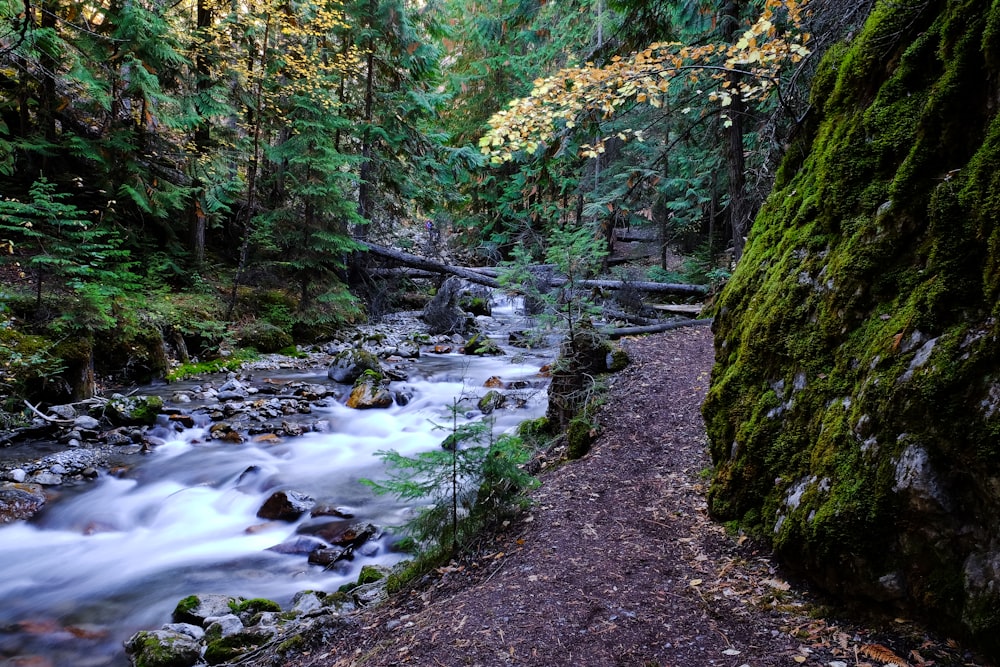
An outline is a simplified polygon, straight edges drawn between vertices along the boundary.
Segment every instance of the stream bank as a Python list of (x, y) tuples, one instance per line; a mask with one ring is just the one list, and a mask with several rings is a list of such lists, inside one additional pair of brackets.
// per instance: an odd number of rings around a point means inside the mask
[[(524, 326), (524, 320), (509, 306), (496, 309), (492, 321), (480, 320), (506, 353), (503, 357), (462, 355), (460, 338), (425, 335), (419, 322), (410, 316), (359, 329), (356, 335), (311, 351), (305, 359), (266, 357), (238, 374), (147, 388), (137, 394), (161, 397), (165, 405), (154, 427), (95, 428), (74, 445), (52, 441), (32, 444), (15, 457), (9, 447), (2, 465), (8, 485), (39, 489), (43, 501), (30, 518), (0, 526), (0, 595), (6, 601), (0, 616), (0, 660), (46, 665), (126, 665), (122, 643), (138, 630), (154, 628), (169, 620), (178, 601), (192, 594), (230, 595), (242, 599), (268, 598), (284, 605), (300, 605), (298, 591), (332, 591), (358, 578), (364, 565), (388, 567), (405, 556), (392, 548), (396, 537), (386, 528), (404, 523), (410, 508), (396, 500), (375, 497), (358, 480), (380, 477), (381, 465), (374, 452), (391, 449), (407, 455), (439, 447), (452, 421), (451, 405), (461, 400), (460, 423), (482, 419), (487, 410), (497, 433), (544, 412), (546, 379), (538, 370), (551, 359), (551, 351), (509, 347), (509, 329)], [(369, 347), (380, 357), (394, 401), (382, 409), (357, 410), (344, 405), (352, 387), (330, 379), (332, 360), (345, 348)], [(350, 550), (350, 556), (316, 563), (311, 554), (322, 549)], [(509, 399), (504, 407), (476, 405), (489, 391), (504, 393)], [(419, 343), (408, 357), (397, 354), (404, 340), (416, 336)], [(292, 510), (268, 504), (282, 492)], [(112, 445), (108, 436), (123, 436)]]

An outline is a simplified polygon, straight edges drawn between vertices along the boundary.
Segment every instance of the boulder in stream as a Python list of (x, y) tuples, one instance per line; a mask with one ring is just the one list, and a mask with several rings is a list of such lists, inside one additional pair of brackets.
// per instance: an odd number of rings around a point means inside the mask
[(381, 376), (375, 373), (365, 373), (355, 384), (346, 403), (347, 407), (358, 409), (387, 408), (393, 405), (393, 397), (383, 384)]
[(443, 334), (460, 333), (469, 330), (474, 319), (460, 307), (461, 298), (464, 291), (464, 284), (462, 280), (452, 275), (444, 281), (434, 297), (427, 305), (422, 312), (422, 318), (427, 325), (431, 334)]
[(159, 396), (124, 396), (120, 394), (114, 394), (108, 402), (106, 413), (111, 421), (117, 425), (152, 425), (163, 407), (163, 399)]
[(312, 508), (315, 503), (314, 499), (307, 495), (293, 490), (282, 490), (274, 493), (269, 497), (257, 512), (257, 517), (269, 520), (293, 521)]
[(376, 354), (360, 348), (350, 348), (337, 354), (327, 372), (328, 378), (336, 383), (347, 384), (354, 383), (366, 370), (381, 373), (381, 365)]

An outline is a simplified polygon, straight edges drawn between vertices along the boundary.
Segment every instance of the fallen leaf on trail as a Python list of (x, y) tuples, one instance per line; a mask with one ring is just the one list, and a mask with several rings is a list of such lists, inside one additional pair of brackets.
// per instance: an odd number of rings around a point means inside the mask
[(703, 579), (692, 579), (689, 583), (690, 586), (698, 586), (703, 583)]
[(889, 665), (895, 665), (898, 667), (909, 667), (908, 662), (894, 653), (894, 652), (886, 647), (879, 644), (866, 644), (861, 647), (859, 652), (865, 656)]
[(799, 655), (797, 655), (793, 657), (793, 659), (796, 663), (804, 663), (807, 659), (805, 656)]
[(764, 579), (761, 583), (765, 584), (772, 588), (783, 591), (786, 591), (790, 589), (790, 585), (786, 582), (776, 579)]

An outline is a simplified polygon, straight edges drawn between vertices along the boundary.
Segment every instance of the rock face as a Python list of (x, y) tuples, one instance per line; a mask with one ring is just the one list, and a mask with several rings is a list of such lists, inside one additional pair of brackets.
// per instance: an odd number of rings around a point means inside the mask
[(716, 473), (710, 493), (710, 510), (721, 520), (736, 520), (830, 590), (892, 602), (972, 638), (995, 655), (1000, 654), (1000, 422), (1000, 119), (997, 115), (1000, 74), (1000, 4), (933, 2), (879, 3), (861, 32), (826, 54), (812, 86), (813, 116), (790, 150), (772, 194), (755, 223), (744, 257), (717, 304), (717, 361), (705, 410)]

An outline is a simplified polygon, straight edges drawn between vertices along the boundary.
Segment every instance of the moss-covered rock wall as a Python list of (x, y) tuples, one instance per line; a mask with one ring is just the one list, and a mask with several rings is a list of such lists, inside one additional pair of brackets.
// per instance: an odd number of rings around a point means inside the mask
[(1000, 204), (1000, 0), (884, 0), (877, 4), (861, 32), (826, 53), (813, 85), (811, 118), (786, 158), (775, 189), (755, 223), (743, 260), (719, 300), (716, 322), (716, 365), (705, 409), (716, 473), (710, 492), (710, 509), (718, 519), (734, 520), (768, 542), (790, 563), (831, 589), (916, 610), (972, 637), (997, 656), (1000, 650)]

